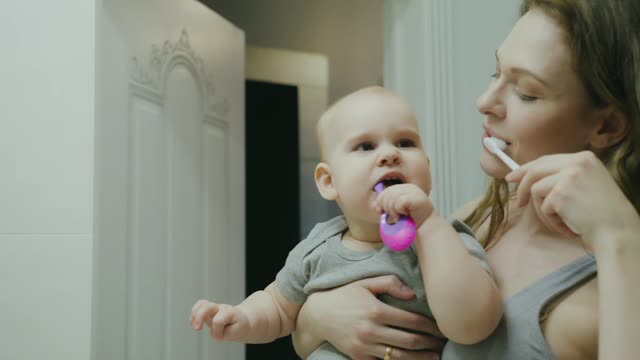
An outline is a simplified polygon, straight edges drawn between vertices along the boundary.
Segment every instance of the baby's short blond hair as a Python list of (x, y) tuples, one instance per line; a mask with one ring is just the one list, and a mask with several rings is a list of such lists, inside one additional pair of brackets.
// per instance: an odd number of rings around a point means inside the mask
[(321, 159), (326, 161), (327, 153), (326, 134), (329, 127), (339, 116), (344, 111), (346, 107), (352, 104), (356, 101), (365, 99), (371, 97), (383, 97), (388, 99), (390, 98), (401, 101), (407, 105), (405, 100), (395, 93), (381, 86), (369, 86), (355, 91), (344, 96), (331, 105), (321, 116), (316, 125), (316, 136), (320, 149)]

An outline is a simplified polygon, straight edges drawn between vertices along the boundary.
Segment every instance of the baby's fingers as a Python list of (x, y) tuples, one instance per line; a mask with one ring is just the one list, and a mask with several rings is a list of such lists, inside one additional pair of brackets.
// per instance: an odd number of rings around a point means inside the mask
[(197, 301), (192, 308), (191, 312), (191, 316), (193, 319), (193, 317), (201, 305), (206, 304), (208, 301), (204, 299), (201, 299)]
[(390, 192), (383, 197), (381, 202), (382, 208), (389, 216), (388, 222), (394, 223), (403, 215), (409, 215), (410, 209), (410, 197), (406, 194), (398, 191), (394, 193)]
[(377, 210), (381, 212), (383, 211), (387, 214), (385, 219), (387, 223), (392, 224), (398, 221), (399, 215), (395, 209), (393, 205), (394, 201), (394, 198), (390, 196), (384, 196), (388, 194), (383, 194), (378, 198), (377, 205)]
[(196, 317), (198, 312), (200, 308), (208, 302), (207, 300), (201, 299), (196, 302), (193, 306), (191, 311), (190, 320), (192, 328), (199, 330), (198, 325), (197, 327)]
[(219, 305), (211, 302), (205, 301), (206, 302), (201, 304), (196, 310), (192, 320), (192, 327), (196, 330), (201, 330), (204, 323), (208, 323), (212, 317), (214, 317), (219, 310)]
[(214, 315), (211, 321), (210, 331), (211, 335), (214, 339), (220, 340), (224, 340), (224, 333), (225, 327), (233, 321), (234, 312), (232, 311), (233, 307), (226, 305), (220, 305), (219, 311)]

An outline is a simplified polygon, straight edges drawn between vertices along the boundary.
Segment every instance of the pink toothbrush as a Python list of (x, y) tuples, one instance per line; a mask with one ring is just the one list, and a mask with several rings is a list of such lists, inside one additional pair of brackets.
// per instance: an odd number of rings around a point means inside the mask
[[(380, 216), (379, 230), (383, 241), (387, 247), (394, 251), (403, 251), (410, 247), (414, 240), (416, 235), (416, 225), (413, 219), (408, 216), (402, 215), (396, 223), (392, 224), (388, 224), (388, 214), (384, 212)], [(379, 193), (383, 191), (385, 187), (382, 181), (374, 186), (374, 190)]]

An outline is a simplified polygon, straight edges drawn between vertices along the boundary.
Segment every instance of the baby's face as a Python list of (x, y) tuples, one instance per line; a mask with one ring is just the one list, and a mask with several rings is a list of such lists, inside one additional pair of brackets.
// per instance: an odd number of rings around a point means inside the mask
[(431, 189), (431, 178), (429, 168), (429, 161), (423, 147), (414, 113), (404, 101), (393, 95), (383, 94), (366, 94), (355, 98), (344, 104), (338, 109), (326, 127), (322, 141), (325, 146), (326, 161), (331, 170), (333, 185), (337, 194), (337, 200), (346, 216), (364, 221), (377, 223), (379, 214), (375, 210), (376, 193), (373, 189), (376, 184), (383, 180), (401, 183), (412, 183), (418, 186), (428, 194)]

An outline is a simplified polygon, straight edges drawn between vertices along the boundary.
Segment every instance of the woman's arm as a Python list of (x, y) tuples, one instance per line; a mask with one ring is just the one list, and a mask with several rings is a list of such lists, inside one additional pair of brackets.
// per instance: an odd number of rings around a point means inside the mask
[(596, 239), (594, 250), (598, 265), (599, 298), (600, 306), (599, 335), (599, 358), (631, 359), (637, 357), (640, 352), (640, 343), (637, 338), (640, 331), (640, 224), (634, 224), (622, 229), (612, 229), (606, 232), (602, 232), (602, 239)]
[(539, 216), (552, 228), (566, 234), (579, 234), (587, 247), (592, 249), (597, 259), (600, 309), (599, 326), (599, 358), (623, 359), (632, 358), (640, 353), (640, 342), (636, 340), (640, 329), (640, 217), (636, 210), (622, 192), (599, 159), (589, 151), (576, 154), (563, 154), (546, 156), (527, 164), (507, 176), (506, 180), (520, 183), (518, 193), (520, 205), (533, 201)]
[(410, 299), (414, 297), (413, 291), (402, 284), (396, 276), (388, 275), (358, 281), (335, 289), (311, 295), (304, 304), (298, 316), (296, 329), (293, 334), (293, 341), (297, 353), (304, 359), (324, 341), (329, 341), (339, 350), (354, 359), (366, 359), (383, 358), (388, 345), (393, 347), (394, 358), (423, 360), (436, 359), (445, 342), (433, 321), (420, 315), (394, 308), (378, 300), (376, 296), (385, 293), (401, 299)]

